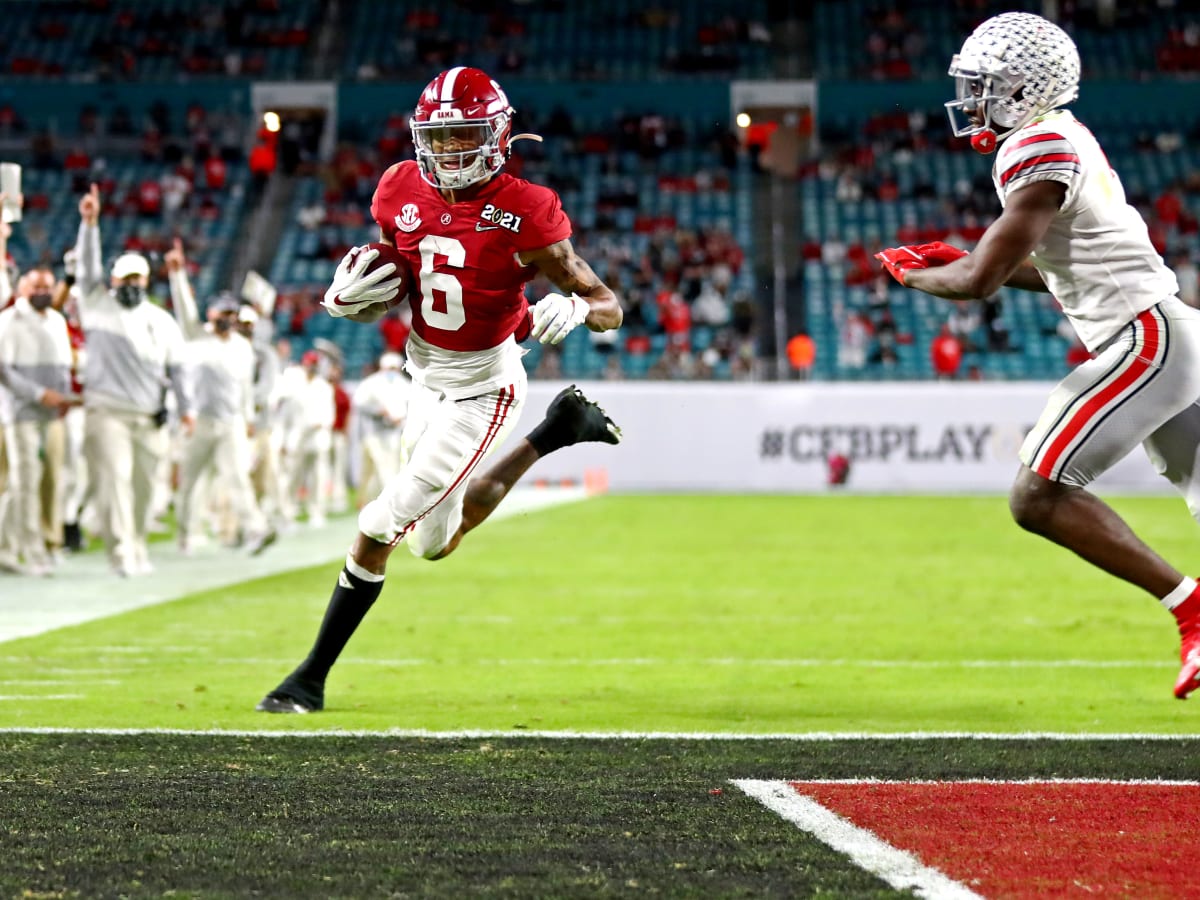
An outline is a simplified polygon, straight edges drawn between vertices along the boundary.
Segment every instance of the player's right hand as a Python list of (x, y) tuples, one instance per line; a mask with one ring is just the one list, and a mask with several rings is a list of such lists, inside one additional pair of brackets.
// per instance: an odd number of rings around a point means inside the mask
[(883, 266), (901, 285), (905, 285), (904, 276), (905, 272), (912, 269), (923, 269), (929, 266), (928, 261), (911, 246), (902, 246), (897, 248), (888, 248), (874, 255), (876, 259), (880, 260)]
[(183, 271), (186, 261), (182, 240), (178, 237), (173, 239), (173, 248), (165, 253), (163, 259), (167, 266), (169, 272)]
[(927, 263), (931, 268), (946, 265), (969, 254), (965, 251), (941, 241), (932, 242), (913, 246), (911, 249), (915, 250)]
[(368, 272), (369, 268), (379, 255), (377, 250), (364, 247), (354, 247), (346, 254), (336, 268), (333, 281), (325, 294), (322, 304), (331, 316), (342, 317), (360, 312), (367, 306), (391, 300), (395, 297), (402, 282), (401, 277), (395, 276), (396, 268), (395, 264), (388, 262)]
[(101, 209), (100, 193), (98, 185), (93, 183), (90, 188), (89, 192), (82, 197), (79, 204), (79, 213), (86, 224), (93, 225), (97, 223)]

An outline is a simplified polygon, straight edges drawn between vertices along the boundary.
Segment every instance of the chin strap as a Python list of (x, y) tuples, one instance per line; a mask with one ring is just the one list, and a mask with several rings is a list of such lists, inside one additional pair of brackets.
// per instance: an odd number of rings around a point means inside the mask
[(981, 131), (974, 134), (970, 139), (970, 145), (977, 152), (984, 155), (988, 155), (995, 151), (997, 144), (997, 135), (991, 128), (986, 128)]

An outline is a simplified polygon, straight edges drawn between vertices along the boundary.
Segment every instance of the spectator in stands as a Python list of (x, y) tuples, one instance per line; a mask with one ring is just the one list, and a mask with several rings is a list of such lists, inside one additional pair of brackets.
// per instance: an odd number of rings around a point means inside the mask
[(866, 365), (868, 352), (873, 334), (873, 330), (869, 319), (860, 312), (852, 310), (844, 316), (839, 331), (838, 358), (838, 368), (848, 371), (859, 371)]
[(732, 273), (727, 265), (719, 264), (711, 267), (706, 278), (702, 279), (700, 292), (692, 304), (692, 321), (694, 325), (706, 325), (716, 327), (724, 326), (730, 321), (731, 313), (728, 291), (732, 280)]
[(957, 376), (962, 359), (962, 345), (956, 336), (952, 333), (949, 324), (944, 323), (939, 333), (932, 339), (930, 347), (930, 356), (933, 369), (937, 378), (941, 380), (953, 379)]
[(981, 314), (986, 337), (986, 348), (988, 352), (1003, 353), (1011, 352), (1016, 349), (1011, 344), (1009, 330), (1003, 318), (1003, 301), (997, 293), (983, 301)]
[(169, 231), (174, 229), (181, 213), (188, 203), (191, 185), (187, 178), (175, 171), (168, 171), (161, 177), (160, 184), (162, 202), (161, 206), (164, 226)]
[(261, 195), (276, 168), (277, 160), (274, 139), (261, 135), (251, 151), (248, 162), (252, 180), (252, 191), (255, 198)]
[(79, 203), (81, 220), (76, 247), (80, 312), (88, 343), (85, 383), (86, 435), (85, 444), (96, 489), (96, 502), (102, 533), (114, 571), (123, 576), (152, 572), (146, 540), (156, 473), (167, 448), (163, 426), (166, 420), (164, 384), (171, 384), (175, 394), (177, 413), (186, 434), (194, 425), (190, 395), (183, 379), (184, 347), (182, 333), (170, 314), (146, 300), (150, 270), (146, 257), (129, 252), (117, 258), (111, 269), (111, 289), (105, 282), (101, 252), (99, 221), (101, 204), (97, 185)]
[(802, 380), (807, 380), (816, 358), (817, 349), (814, 340), (807, 334), (802, 332), (795, 335), (788, 340), (786, 347), (786, 354), (793, 375)]
[(204, 160), (203, 167), (205, 186), (209, 191), (222, 191), (226, 188), (227, 176), (227, 167), (225, 162), (217, 153), (212, 153)]
[(979, 302), (971, 300), (956, 300), (946, 322), (950, 334), (960, 343), (963, 352), (972, 353), (980, 349), (976, 341), (976, 337), (982, 325), (982, 318), (979, 309)]
[(1174, 258), (1172, 267), (1179, 284), (1179, 298), (1188, 305), (1195, 308), (1200, 308), (1200, 271), (1197, 267), (1190, 253), (1181, 250)]

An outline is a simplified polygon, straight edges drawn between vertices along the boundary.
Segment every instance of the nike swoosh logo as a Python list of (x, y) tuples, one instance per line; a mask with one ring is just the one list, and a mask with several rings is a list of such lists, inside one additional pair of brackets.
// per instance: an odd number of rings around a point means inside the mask
[(340, 300), (340, 295), (338, 295), (333, 298), (333, 303), (337, 306), (349, 307), (358, 305), (359, 301), (351, 302), (344, 302)]
[(498, 229), (501, 226), (483, 226), (479, 223), (476, 223), (476, 231), (480, 232)]

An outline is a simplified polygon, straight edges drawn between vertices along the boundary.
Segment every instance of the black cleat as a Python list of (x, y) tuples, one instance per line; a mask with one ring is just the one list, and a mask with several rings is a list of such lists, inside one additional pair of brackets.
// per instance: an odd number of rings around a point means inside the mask
[(531, 432), (528, 438), (541, 457), (560, 448), (583, 442), (601, 442), (618, 445), (622, 437), (621, 430), (597, 404), (587, 399), (574, 384), (559, 393), (550, 403), (543, 421)]
[(64, 549), (69, 552), (74, 553), (82, 552), (84, 548), (83, 536), (78, 522), (68, 522), (64, 524)]
[(256, 711), (271, 713), (303, 714), (323, 710), (323, 686), (295, 678), (289, 677), (277, 688), (266, 695), (255, 707)]

